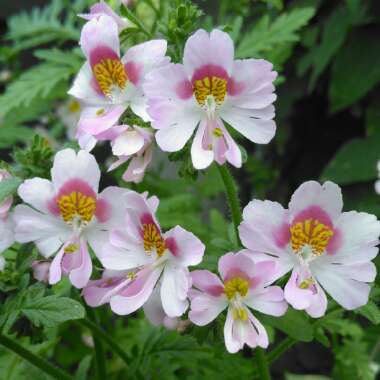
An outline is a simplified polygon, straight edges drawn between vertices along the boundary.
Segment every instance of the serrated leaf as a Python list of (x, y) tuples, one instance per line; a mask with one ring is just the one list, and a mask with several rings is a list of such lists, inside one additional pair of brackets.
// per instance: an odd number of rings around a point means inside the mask
[(85, 311), (82, 305), (78, 302), (70, 298), (53, 296), (49, 296), (34, 300), (30, 300), (30, 302), (22, 307), (22, 312), (35, 326), (42, 326), (51, 327), (66, 321), (84, 318), (85, 315)]
[(299, 37), (298, 33), (302, 27), (306, 25), (310, 19), (315, 15), (315, 8), (311, 7), (305, 7), (303, 8), (298, 8), (282, 14), (271, 22), (268, 15), (263, 16), (254, 26), (252, 30), (245, 34), (237, 48), (237, 56), (242, 58), (247, 57), (255, 57), (259, 56), (264, 52), (272, 49), (278, 45), (299, 41)]
[(330, 180), (342, 185), (373, 180), (377, 178), (377, 163), (380, 159), (380, 145), (377, 139), (368, 138), (366, 139), (354, 139), (345, 144), (335, 155), (325, 168), (321, 176), (321, 181)]
[(313, 339), (313, 333), (314, 329), (307, 316), (305, 312), (301, 311), (297, 311), (291, 308), (289, 308), (286, 314), (280, 318), (264, 315), (263, 314), (260, 318), (263, 322), (282, 331), (287, 334), (291, 337), (297, 340), (308, 342)]
[(22, 179), (21, 179), (17, 177), (10, 177), (12, 178), (7, 178), (1, 181), (0, 184), (0, 203), (4, 201), (7, 198), (15, 193), (22, 182)]

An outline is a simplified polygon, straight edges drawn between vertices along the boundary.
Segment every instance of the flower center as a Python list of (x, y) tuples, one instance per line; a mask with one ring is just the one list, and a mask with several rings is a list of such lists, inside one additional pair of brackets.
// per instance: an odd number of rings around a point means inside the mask
[(166, 249), (165, 242), (155, 224), (151, 223), (143, 224), (143, 233), (144, 249), (149, 255), (155, 249), (158, 257), (161, 257)]
[(74, 100), (71, 102), (70, 103), (68, 107), (69, 111), (69, 112), (74, 113), (76, 113), (80, 111), (80, 103), (78, 101)]
[(216, 105), (220, 105), (224, 101), (227, 91), (227, 80), (223, 78), (215, 76), (207, 76), (202, 79), (195, 80), (193, 86), (193, 92), (196, 99), (198, 103), (202, 106), (208, 105), (205, 102), (209, 103), (208, 98), (209, 100), (211, 96), (216, 104)]
[(92, 196), (85, 195), (78, 191), (73, 191), (68, 194), (64, 194), (60, 196), (57, 200), (58, 207), (61, 215), (63, 219), (66, 223), (71, 224), (77, 219), (81, 221), (86, 223), (90, 222), (95, 212), (96, 208), (96, 199)]
[(242, 298), (243, 297), (248, 293), (249, 286), (249, 282), (247, 280), (240, 277), (235, 277), (225, 282), (224, 287), (224, 292), (229, 300), (233, 299), (235, 297), (238, 292)]
[(306, 247), (310, 248), (313, 254), (319, 256), (323, 254), (330, 240), (334, 233), (331, 227), (326, 225), (322, 223), (316, 219), (307, 219), (303, 221), (295, 223), (290, 227), (291, 239), (291, 245), (294, 252), (298, 254), (302, 254), (302, 252)]
[(122, 63), (119, 59), (103, 59), (93, 67), (93, 72), (96, 80), (102, 92), (107, 96), (111, 96), (112, 89), (115, 87), (122, 89), (124, 89), (127, 83), (128, 79), (126, 72)]

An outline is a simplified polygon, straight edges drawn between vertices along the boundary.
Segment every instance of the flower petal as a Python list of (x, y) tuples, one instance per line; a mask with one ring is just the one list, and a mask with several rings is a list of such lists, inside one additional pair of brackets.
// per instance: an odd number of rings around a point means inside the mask
[(220, 296), (216, 297), (205, 293), (201, 293), (191, 299), (191, 309), (189, 313), (189, 319), (195, 324), (199, 326), (204, 326), (216, 319), (219, 314), (227, 307), (228, 303), (226, 297)]
[(276, 316), (280, 316), (284, 314), (287, 310), (287, 304), (284, 300), (284, 296), (283, 292), (281, 288), (277, 286), (271, 286), (262, 289), (255, 292), (250, 292), (248, 297), (244, 298), (244, 303), (248, 305), (251, 308), (259, 311), (265, 314)]

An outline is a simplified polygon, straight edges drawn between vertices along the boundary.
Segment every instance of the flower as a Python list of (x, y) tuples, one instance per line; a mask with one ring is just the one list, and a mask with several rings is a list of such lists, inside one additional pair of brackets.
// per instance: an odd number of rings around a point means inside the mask
[[(380, 194), (380, 180), (379, 178), (375, 183), (375, 189), (376, 193)], [(380, 178), (380, 160), (377, 164), (378, 176)]]
[[(13, 216), (9, 211), (12, 205), (13, 201), (13, 197), (9, 196), (0, 203), (0, 272), (4, 269), (5, 265), (5, 260), (1, 253), (13, 245), (14, 241), (14, 233)], [(12, 177), (7, 170), (0, 169), (0, 182)]]
[(101, 253), (101, 248), (108, 238), (108, 231), (122, 221), (123, 210), (120, 206), (120, 201), (126, 190), (115, 187), (108, 187), (98, 194), (100, 171), (95, 158), (87, 152), (82, 150), (77, 153), (71, 149), (63, 149), (56, 154), (51, 172), (52, 181), (41, 178), (28, 179), (18, 188), (18, 194), (26, 204), (16, 206), (14, 213), (15, 227), (15, 237), (18, 242), (24, 243), (33, 241), (42, 255), (47, 259), (56, 253), (49, 270), (49, 284), (56, 284), (61, 278), (62, 274), (68, 275), (71, 282), (75, 287), (80, 288), (86, 285), (91, 275), (92, 269), (91, 258), (88, 249), (88, 243), (98, 257)]
[(101, 2), (96, 3), (90, 7), (90, 13), (88, 14), (82, 14), (78, 16), (82, 17), (82, 18), (87, 20), (91, 20), (98, 17), (102, 15), (107, 15), (113, 19), (117, 25), (118, 29), (119, 33), (120, 32), (127, 27), (131, 26), (131, 24), (128, 19), (120, 17), (117, 13), (115, 13), (111, 7), (105, 2), (103, 1), (99, 1)]
[(274, 108), (273, 103), (276, 98), (272, 82), (276, 77), (276, 72), (272, 71), (272, 64), (264, 60), (248, 59), (234, 61), (234, 50), (233, 41), (227, 33), (215, 29), (210, 34), (203, 30), (199, 30), (187, 40), (184, 52), (183, 64), (171, 63), (161, 68), (157, 68), (148, 74), (144, 88), (148, 101), (148, 112), (152, 119), (152, 127), (157, 129), (156, 140), (162, 150), (172, 152), (181, 150), (197, 128), (191, 149), (192, 163), (196, 169), (204, 169), (214, 160), (221, 165), (227, 161), (239, 168), (242, 163), (242, 156), (239, 148), (230, 135), (224, 123), (226, 122), (251, 141), (263, 144), (268, 143), (275, 135)]
[(175, 227), (163, 234), (155, 216), (159, 200), (155, 197), (148, 198), (144, 195), (131, 191), (124, 195), (127, 207), (123, 228), (115, 228), (110, 234), (110, 243), (104, 246), (104, 251), (100, 259), (105, 268), (113, 270), (126, 270), (135, 269), (134, 279), (129, 286), (110, 299), (111, 309), (116, 313), (122, 315), (132, 313), (146, 303), (161, 277), (161, 287), (160, 294), (163, 308), (168, 317), (176, 317), (182, 315), (188, 307), (187, 292), (191, 285), (188, 266), (200, 264), (206, 247), (197, 237), (179, 226)]
[(259, 346), (264, 348), (268, 347), (268, 337), (264, 326), (255, 318), (249, 309), (254, 309), (269, 315), (280, 316), (286, 312), (287, 308), (282, 289), (277, 286), (269, 286), (273, 281), (273, 276), (276, 270), (276, 264), (272, 261), (264, 261), (255, 264), (250, 255), (243, 252), (227, 253), (219, 259), (218, 268), (222, 281), (214, 274), (206, 270), (198, 270), (191, 272), (191, 276), (194, 289), (190, 291), (191, 307), (188, 318), (195, 324), (201, 326), (207, 325), (212, 321), (224, 310), (228, 308), (227, 317), (224, 328), (224, 337), (227, 350), (231, 353), (237, 352), (246, 344), (252, 348)]
[(253, 200), (244, 208), (243, 221), (239, 228), (242, 243), (250, 250), (253, 258), (258, 261), (270, 258), (276, 260), (279, 270), (276, 277), (280, 277), (291, 271), (291, 275), (285, 287), (285, 299), (296, 309), (304, 309), (311, 317), (320, 317), (325, 314), (327, 303), (325, 291), (337, 302), (346, 309), (354, 309), (364, 305), (368, 302), (370, 287), (367, 283), (374, 281), (376, 274), (376, 266), (370, 261), (377, 255), (380, 230), (380, 224), (374, 215), (356, 211), (342, 212), (343, 202), (340, 187), (330, 181), (321, 185), (313, 180), (301, 185), (293, 194), (287, 211), (277, 202)]
[(112, 141), (112, 150), (114, 155), (118, 156), (118, 160), (110, 166), (109, 171), (113, 170), (125, 162), (130, 161), (127, 169), (122, 177), (127, 182), (133, 182), (138, 183), (142, 181), (147, 167), (150, 163), (152, 159), (153, 150), (153, 146), (152, 142), (153, 138), (153, 134), (150, 130), (136, 126), (131, 127), (124, 125), (118, 127), (123, 129), (120, 129), (117, 135)]
[(86, 133), (95, 137), (99, 135), (104, 139), (104, 134), (115, 125), (129, 105), (133, 112), (148, 122), (149, 118), (146, 112), (146, 103), (142, 88), (142, 84), (147, 73), (153, 68), (169, 62), (165, 56), (167, 45), (166, 40), (151, 40), (132, 47), (128, 50), (124, 56), (120, 57), (120, 46), (117, 23), (110, 16), (103, 14), (96, 14), (83, 27), (80, 40), (80, 44), (87, 60), (79, 72), (69, 93), (78, 99), (86, 106), (81, 115), (78, 126), (79, 133)]
[(49, 279), (49, 273), (50, 265), (51, 265), (50, 261), (45, 261), (39, 260), (41, 261), (33, 261), (31, 267), (32, 265), (33, 275), (34, 279), (41, 282), (48, 283)]

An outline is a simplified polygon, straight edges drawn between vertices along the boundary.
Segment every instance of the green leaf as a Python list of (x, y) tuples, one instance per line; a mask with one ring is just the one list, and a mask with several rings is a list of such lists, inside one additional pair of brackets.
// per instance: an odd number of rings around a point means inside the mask
[(369, 320), (371, 322), (377, 326), (380, 322), (380, 311), (378, 307), (375, 303), (371, 302), (368, 302), (365, 306), (358, 308), (360, 309), (355, 310), (355, 312), (363, 316)]
[(303, 375), (291, 374), (287, 373), (285, 376), (285, 380), (331, 380), (331, 378), (329, 377), (318, 375)]
[(4, 201), (7, 198), (15, 193), (22, 182), (22, 179), (16, 177), (12, 177), (2, 180), (0, 183), (0, 203)]
[(29, 302), (22, 307), (22, 312), (36, 327), (41, 326), (52, 327), (56, 325), (69, 320), (82, 319), (85, 315), (85, 311), (82, 305), (78, 302), (70, 298), (64, 297), (58, 297), (53, 295), (34, 300), (29, 300)]
[[(12, 82), (7, 88), (5, 94), (0, 97), (0, 117), (3, 117), (11, 111), (24, 107), (28, 107), (36, 98), (45, 99), (49, 97), (52, 93), (52, 92), (57, 90), (58, 86), (67, 83), (68, 79), (77, 71), (72, 66), (66, 65), (60, 65), (48, 63), (42, 63), (25, 72), (17, 79)], [(58, 93), (63, 96), (67, 89), (62, 89)]]
[(349, 106), (356, 102), (368, 93), (380, 80), (380, 56), (378, 53), (378, 38), (376, 34), (365, 32), (361, 32), (354, 35), (339, 52), (335, 60), (333, 65), (329, 90), (329, 98), (331, 111), (336, 112)]
[(377, 139), (371, 138), (364, 139), (354, 139), (345, 144), (335, 155), (325, 168), (321, 176), (321, 181), (330, 180), (342, 185), (373, 180), (377, 178), (377, 163), (380, 159), (380, 145)]
[(308, 318), (305, 312), (301, 311), (297, 311), (291, 308), (289, 308), (286, 314), (280, 318), (264, 315), (261, 316), (261, 320), (269, 325), (282, 331), (287, 334), (291, 337), (297, 340), (308, 342), (313, 339), (313, 327)]
[(75, 374), (74, 380), (84, 380), (88, 379), (88, 373), (90, 369), (92, 357), (91, 355), (86, 355), (81, 361)]
[(271, 50), (278, 47), (278, 45), (297, 42), (300, 38), (298, 33), (302, 27), (306, 25), (310, 19), (315, 15), (315, 8), (311, 7), (304, 7), (302, 8), (298, 8), (282, 14), (272, 21), (270, 19), (268, 15), (263, 16), (255, 25), (252, 30), (245, 34), (237, 48), (237, 56), (242, 58), (245, 57), (253, 57), (260, 56), (263, 52)]

